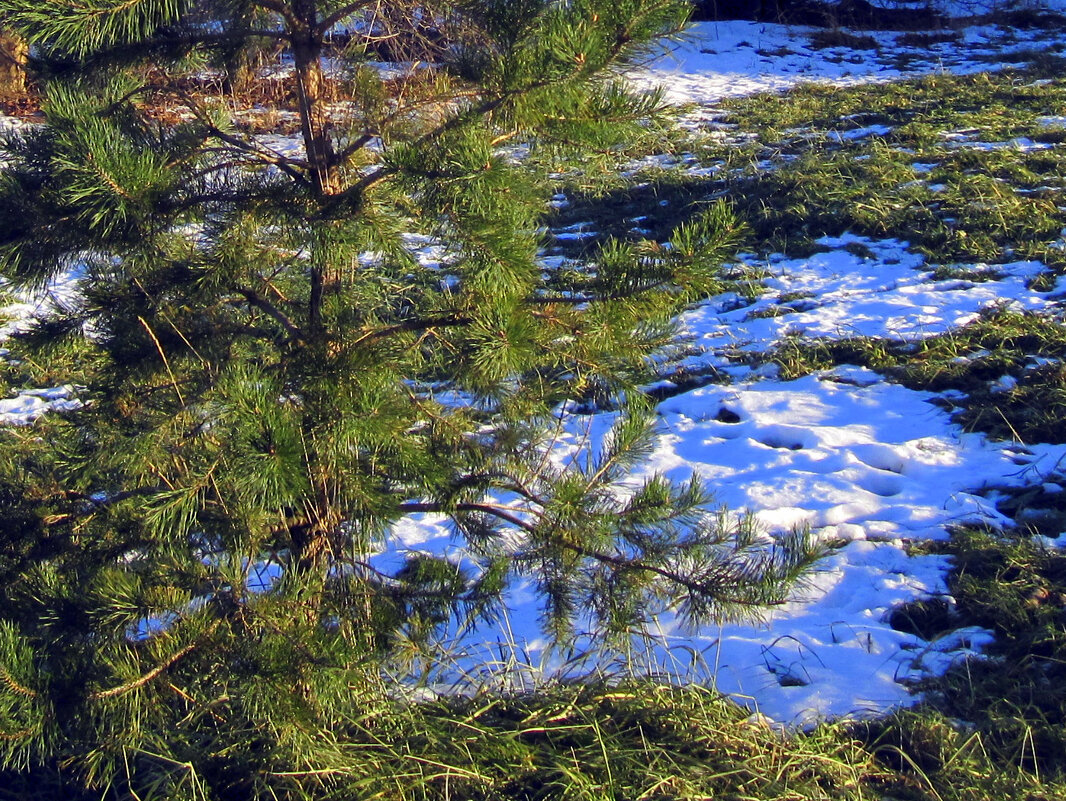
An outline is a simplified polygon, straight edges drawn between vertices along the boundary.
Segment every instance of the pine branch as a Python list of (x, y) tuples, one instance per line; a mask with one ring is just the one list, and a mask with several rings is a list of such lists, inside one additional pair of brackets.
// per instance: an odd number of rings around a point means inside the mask
[(723, 588), (704, 581), (697, 580), (678, 572), (641, 561), (629, 559), (586, 548), (570, 541), (559, 541), (550, 543), (584, 557), (624, 570), (632, 570), (640, 572), (649, 572), (671, 581), (698, 596), (729, 604), (756, 608), (768, 606), (778, 606), (787, 603), (785, 599), (776, 600), (754, 599), (735, 597), (722, 598), (721, 592)]
[(448, 506), (433, 502), (412, 502), (402, 504), (397, 508), (403, 514), (425, 513), (480, 512), (501, 519), (530, 533), (534, 533), (538, 530), (536, 525), (517, 516), (516, 510), (510, 507), (495, 504), (466, 502)]
[(357, 338), (352, 345), (355, 345), (388, 337), (399, 333), (424, 331), (438, 328), (464, 326), (468, 325), (474, 322), (473, 318), (457, 314), (453, 314), (445, 317), (433, 318), (417, 318), (409, 320), (383, 328), (370, 331)]
[(307, 166), (305, 161), (290, 158), (262, 145), (239, 138), (220, 129), (211, 121), (211, 117), (199, 102), (187, 92), (173, 87), (168, 87), (168, 91), (184, 104), (204, 127), (207, 135), (253, 157), (260, 162), (277, 168), (300, 185), (306, 188), (311, 186), (313, 182), (299, 169)]
[(357, 152), (365, 147), (377, 137), (374, 134), (366, 133), (359, 137), (337, 153), (337, 159), (339, 163), (343, 163)]
[[(145, 487), (113, 493), (102, 498), (95, 495), (86, 495), (82, 493), (77, 493), (76, 497), (91, 504), (94, 510), (108, 507), (131, 498), (144, 497), (163, 492), (167, 489), (161, 485)], [(165, 387), (170, 388), (169, 384)]]
[(136, 679), (121, 685), (105, 690), (98, 691), (88, 694), (88, 700), (93, 701), (116, 697), (135, 690), (149, 683), (196, 648), (198, 644), (194, 642), (187, 645), (169, 657), (162, 663), (147, 673)]
[[(466, 110), (460, 115), (452, 116), (432, 130), (424, 134), (409, 145), (415, 151), (431, 147), (433, 143), (447, 133), (460, 127), (472, 117), (487, 116), (506, 102), (522, 92), (515, 91), (501, 94), (474, 107)], [(401, 171), (396, 165), (383, 165), (370, 172), (339, 193), (332, 195), (322, 209), (328, 215), (333, 209), (342, 208), (360, 198), (367, 190)], [(476, 97), (482, 93), (471, 93)]]
[(482, 489), (489, 487), (510, 491), (522, 497), (526, 500), (543, 507), (546, 503), (544, 499), (537, 495), (514, 476), (502, 470), (476, 473), (462, 477), (450, 486), (451, 492), (456, 493), (470, 487)]
[(280, 324), (289, 335), (290, 342), (301, 345), (304, 341), (303, 332), (289, 317), (267, 300), (250, 288), (235, 287), (235, 291), (247, 300), (249, 304), (263, 312)]
[(141, 42), (152, 37), (160, 27), (176, 22), (185, 9), (185, 3), (180, 0), (70, 0), (42, 4), (33, 0), (8, 0), (6, 23), (20, 30), (33, 42), (42, 42), (78, 58), (83, 58), (101, 49)]
[(239, 34), (203, 34), (180, 36), (170, 36), (160, 39), (161, 42), (188, 45), (188, 46), (200, 44), (209, 45), (231, 45), (236, 41), (246, 37), (267, 39), (273, 41), (289, 41), (290, 36), (286, 31), (274, 29), (256, 28), (241, 28)]
[(0, 740), (7, 741), (23, 740), (33, 736), (39, 732), (41, 728), (41, 723), (36, 724), (16, 732), (0, 732)]
[(533, 305), (566, 305), (575, 306), (598, 302), (605, 302), (615, 300), (623, 300), (669, 288), (672, 284), (666, 279), (649, 284), (633, 287), (627, 290), (606, 292), (601, 294), (565, 295), (552, 295), (532, 296), (525, 299), (526, 303)]
[(142, 317), (137, 317), (138, 321), (147, 332), (152, 340), (163, 362), (171, 381), (172, 386), (180, 404), (185, 407), (185, 401), (168, 359), (158, 338), (146, 320)]
[(357, 0), (357, 1), (341, 7), (321, 20), (314, 28), (315, 33), (319, 35), (323, 35), (345, 18), (359, 10), (379, 1), (380, 0)]
[(291, 3), (285, 2), (281, 0), (251, 0), (250, 5), (272, 12), (281, 16), (291, 26), (300, 26), (301, 20), (294, 14)]
[(307, 165), (301, 160), (291, 159), (263, 146), (251, 143), (231, 135), (210, 124), (207, 129), (210, 136), (254, 157), (261, 162), (275, 167), (291, 178), (300, 185), (306, 188), (312, 187), (312, 182), (298, 168)]
[(6, 668), (0, 666), (0, 680), (13, 692), (18, 695), (32, 699), (38, 697), (38, 693), (35, 691), (22, 685), (10, 674)]

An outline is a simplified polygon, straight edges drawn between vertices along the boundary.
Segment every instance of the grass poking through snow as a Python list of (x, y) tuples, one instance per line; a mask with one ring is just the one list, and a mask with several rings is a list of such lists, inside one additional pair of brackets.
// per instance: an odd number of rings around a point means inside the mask
[[(1066, 443), (1066, 333), (1060, 296), (1066, 259), (1066, 60), (1054, 53), (1018, 52), (1013, 70), (961, 77), (945, 75), (844, 89), (812, 85), (793, 90), (724, 102), (716, 129), (677, 144), (672, 156), (633, 163), (624, 178), (593, 180), (579, 171), (566, 172), (558, 187), (569, 201), (552, 222), (561, 226), (581, 221), (593, 234), (581, 244), (559, 242), (560, 253), (581, 253), (599, 234), (669, 237), (669, 231), (714, 200), (727, 199), (751, 231), (745, 247), (759, 256), (803, 257), (819, 249), (818, 239), (847, 232), (876, 239), (899, 239), (924, 256), (931, 281), (994, 282), (1004, 278), (999, 266), (1030, 260), (1044, 265), (1028, 281), (1029, 291), (1050, 294), (1047, 313), (1023, 313), (1006, 307), (989, 309), (968, 325), (918, 341), (865, 338), (813, 340), (788, 336), (761, 358), (775, 362), (786, 379), (848, 363), (873, 369), (913, 389), (935, 392), (964, 428), (1023, 443)], [(827, 725), (783, 743), (771, 737), (757, 747), (784, 750), (813, 784), (756, 784), (660, 785), (626, 797), (827, 798), (1049, 801), (1066, 797), (1066, 557), (1030, 537), (1037, 533), (1055, 536), (1066, 528), (1066, 490), (1046, 484), (1036, 487), (986, 488), (986, 494), (1021, 527), (1013, 534), (961, 528), (944, 547), (955, 564), (949, 577), (951, 600), (929, 599), (897, 613), (901, 627), (931, 639), (971, 625), (991, 629), (998, 638), (986, 656), (969, 659), (921, 685), (929, 700), (922, 706), (851, 726)], [(796, 312), (809, 299), (784, 295), (752, 315), (771, 318)], [(656, 746), (699, 727), (700, 716), (690, 712), (691, 727), (651, 729)], [(739, 718), (712, 737), (722, 748), (752, 727)], [(683, 690), (663, 693), (676, 712), (694, 701)], [(815, 742), (823, 749), (814, 769), (806, 761)], [(546, 783), (524, 798), (551, 797)], [(669, 753), (692, 753), (676, 741)]]
[(843, 364), (853, 364), (879, 371), (912, 389), (939, 392), (954, 390), (960, 394), (939, 400), (955, 413), (959, 422), (969, 430), (979, 430), (999, 439), (1011, 439), (1026, 443), (1066, 443), (1066, 327), (1061, 320), (1042, 315), (998, 309), (987, 312), (967, 326), (914, 343), (870, 337), (843, 339), (818, 339), (788, 338), (779, 344), (771, 357), (787, 379)]

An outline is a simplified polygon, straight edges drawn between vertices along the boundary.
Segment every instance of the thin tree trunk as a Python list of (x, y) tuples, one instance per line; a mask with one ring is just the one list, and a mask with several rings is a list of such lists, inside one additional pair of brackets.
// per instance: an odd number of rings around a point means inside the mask
[[(292, 7), (295, 22), (291, 31), (291, 39), (299, 113), (306, 154), (316, 195), (320, 200), (342, 192), (337, 155), (329, 136), (329, 123), (326, 105), (326, 84), (321, 63), (323, 43), (318, 31), (318, 5), (316, 0), (293, 0)], [(310, 265), (309, 332), (312, 338), (322, 333), (322, 306), (325, 294), (336, 279), (325, 258), (312, 252)]]
[[(291, 42), (301, 129), (316, 200), (322, 202), (342, 191), (338, 156), (330, 138), (326, 78), (322, 69), (323, 41), (318, 31), (319, 15), (318, 0), (292, 0)], [(307, 522), (293, 531), (292, 543), (294, 566), (324, 577), (331, 561), (331, 538), (339, 522), (336, 506), (330, 495), (331, 477), (325, 474), (317, 453), (316, 434), (324, 401), (313, 392), (307, 395), (304, 419), (306, 458), (314, 487), (314, 500), (308, 502), (302, 513)], [(336, 290), (339, 277), (326, 242), (312, 241), (310, 250), (309, 267), (310, 295), (308, 302), (308, 358), (319, 360), (328, 359), (328, 347), (322, 305), (328, 293)]]
[(26, 66), (28, 59), (28, 45), (24, 40), (8, 31), (0, 29), (0, 96), (9, 98), (25, 96), (27, 90), (26, 81)]
[(317, 3), (313, 0), (296, 0), (293, 4), (294, 15), (300, 22), (293, 31), (291, 40), (294, 64), (299, 111), (307, 158), (312, 171), (316, 189), (321, 196), (337, 194), (340, 190), (335, 153), (328, 135), (328, 116), (326, 108), (326, 83), (321, 64), (323, 45), (320, 35), (315, 31), (318, 23)]

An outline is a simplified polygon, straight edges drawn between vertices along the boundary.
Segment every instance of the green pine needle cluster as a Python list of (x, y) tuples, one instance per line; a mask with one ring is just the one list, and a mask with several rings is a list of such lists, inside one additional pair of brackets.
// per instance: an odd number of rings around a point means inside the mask
[[(0, 490), (0, 769), (60, 772), (70, 784), (131, 797), (306, 797), (323, 777), (359, 759), (342, 735), (363, 694), (379, 692), (382, 676), (434, 669), (445, 641), (501, 617), (508, 588), (528, 579), (544, 596), (543, 628), (559, 643), (591, 630), (621, 649), (660, 614), (678, 614), (689, 624), (746, 615), (782, 599), (818, 555), (806, 538), (775, 542), (713, 513), (710, 493), (699, 483), (628, 477), (653, 443), (654, 417), (638, 392), (683, 305), (714, 289), (718, 266), (736, 247), (742, 230), (726, 205), (716, 205), (663, 243), (605, 244), (588, 265), (549, 267), (538, 259), (549, 191), (547, 180), (505, 150), (510, 143), (572, 151), (609, 150), (640, 134), (662, 110), (661, 97), (624, 89), (617, 73), (681, 30), (688, 8), (675, 0), (525, 0), (388, 7), (392, 16), (451, 37), (432, 63), (388, 84), (366, 65), (378, 43), (373, 4), (304, 0), (254, 0), (235, 9), (144, 0), (120, 3), (2, 0), (0, 15), (32, 42), (45, 88), (46, 125), (8, 136), (0, 192), (0, 273), (15, 286), (39, 289), (72, 270), (80, 277), (77, 299), (50, 309), (13, 344), (30, 369), (77, 387), (81, 407), (4, 438)], [(195, 64), (225, 70), (248, 42), (280, 42), (293, 67), (289, 83), (300, 123), (300, 153), (277, 151), (233, 120), (224, 102), (196, 89)], [(380, 561), (394, 523), (417, 514), (445, 515), (467, 547), (462, 560), (424, 554)], [(577, 407), (616, 409), (610, 433), (560, 463), (557, 445)], [(323, 68), (328, 33), (345, 25), (350, 68), (330, 75)], [(440, 261), (419, 261), (414, 234), (440, 245)], [(338, 113), (328, 88), (345, 82), (353, 99)]]

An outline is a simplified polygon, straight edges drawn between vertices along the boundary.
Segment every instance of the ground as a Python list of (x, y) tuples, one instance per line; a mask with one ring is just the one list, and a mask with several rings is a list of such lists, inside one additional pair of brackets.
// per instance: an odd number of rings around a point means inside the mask
[[(809, 356), (814, 343), (832, 356), (831, 342), (881, 343), (888, 355), (954, 336), (993, 315), (1036, 315), (1061, 327), (1066, 280), (1048, 266), (1056, 246), (1066, 250), (1066, 229), (1046, 241), (1047, 252), (978, 260), (922, 240), (923, 230), (904, 220), (893, 231), (844, 230), (791, 239), (777, 251), (773, 236), (757, 229), (751, 252), (737, 254), (722, 293), (693, 306), (680, 320), (677, 347), (663, 358), (660, 381), (647, 389), (658, 401), (661, 435), (650, 459), (633, 480), (656, 470), (681, 479), (695, 472), (706, 478), (726, 514), (751, 514), (766, 537), (804, 526), (833, 548), (800, 596), (751, 624), (685, 632), (667, 618), (649, 641), (641, 668), (663, 669), (711, 683), (761, 715), (793, 726), (913, 703), (912, 683), (980, 650), (992, 635), (973, 626), (931, 639), (893, 627), (893, 610), (912, 600), (947, 596), (948, 559), (931, 546), (963, 523), (1000, 528), (1015, 524), (1002, 502), (1012, 491), (1037, 487), (1052, 496), (1066, 488), (1066, 446), (1027, 436), (992, 436), (979, 425), (964, 426), (953, 413), (966, 404), (958, 388), (906, 380), (895, 356), (894, 371), (862, 360)], [(684, 105), (681, 134), (668, 152), (639, 155), (623, 166), (630, 201), (646, 186), (662, 194), (622, 219), (625, 230), (641, 236), (683, 196), (663, 187), (703, 187), (696, 201), (773, 181), (816, 140), (821, 156), (846, 157), (852, 166), (887, 151), (906, 156), (907, 180), (893, 183), (894, 192), (914, 181), (926, 205), (938, 203), (938, 169), (960, 154), (1058, 155), (1066, 139), (1063, 106), (1045, 108), (1033, 130), (1053, 132), (1042, 141), (987, 128), (945, 127), (932, 133), (934, 161), (923, 162), (897, 120), (860, 110), (821, 126), (799, 125), (772, 131), (747, 130), (732, 120), (758, 121), (758, 107), (729, 107), (727, 98), (793, 90), (821, 97), (808, 85), (850, 87), (928, 76), (967, 75), (1015, 67), (1066, 47), (1066, 31), (973, 25), (954, 30), (937, 41), (892, 32), (854, 33), (835, 44), (804, 28), (732, 22), (698, 24), (671, 55), (628, 75), (641, 86), (663, 86), (669, 100)], [(539, 632), (533, 593), (519, 587), (510, 597), (509, 618), (495, 631), (480, 629), (463, 641), (468, 652), (513, 677), (579, 669), (566, 661), (571, 654), (548, 653)], [(598, 236), (605, 223), (594, 214), (597, 194), (579, 192), (583, 180), (561, 171), (552, 239), (544, 259), (581, 258), (582, 246)], [(415, 516), (394, 527), (393, 550), (376, 557), (386, 561), (409, 549), (462, 554), (462, 545), (441, 517)], [(26, 426), (49, 409), (76, 402), (76, 387), (18, 389), (0, 405), (0, 422)], [(1044, 369), (1050, 357), (1034, 352), (983, 380), (987, 396), (1011, 392), (1030, 372)], [(560, 436), (555, 457), (563, 461), (608, 428), (611, 412), (599, 412)], [(9, 308), (11, 325), (77, 288), (76, 271), (40, 297), (22, 298)], [(411, 246), (424, 261), (443, 258), (438, 244), (412, 238)], [(786, 97), (770, 94), (763, 99), (769, 117), (784, 115)], [(977, 364), (988, 350), (960, 349), (953, 364)], [(828, 190), (847, 189), (852, 178), (842, 171)], [(473, 655), (456, 662), (456, 670), (487, 663)], [(1017, 73), (1020, 87), (1053, 81)], [(1066, 544), (1053, 529), (1041, 532), (1052, 547)], [(293, 147), (292, 140), (272, 134), (277, 148)], [(948, 229), (967, 231), (951, 217)]]

